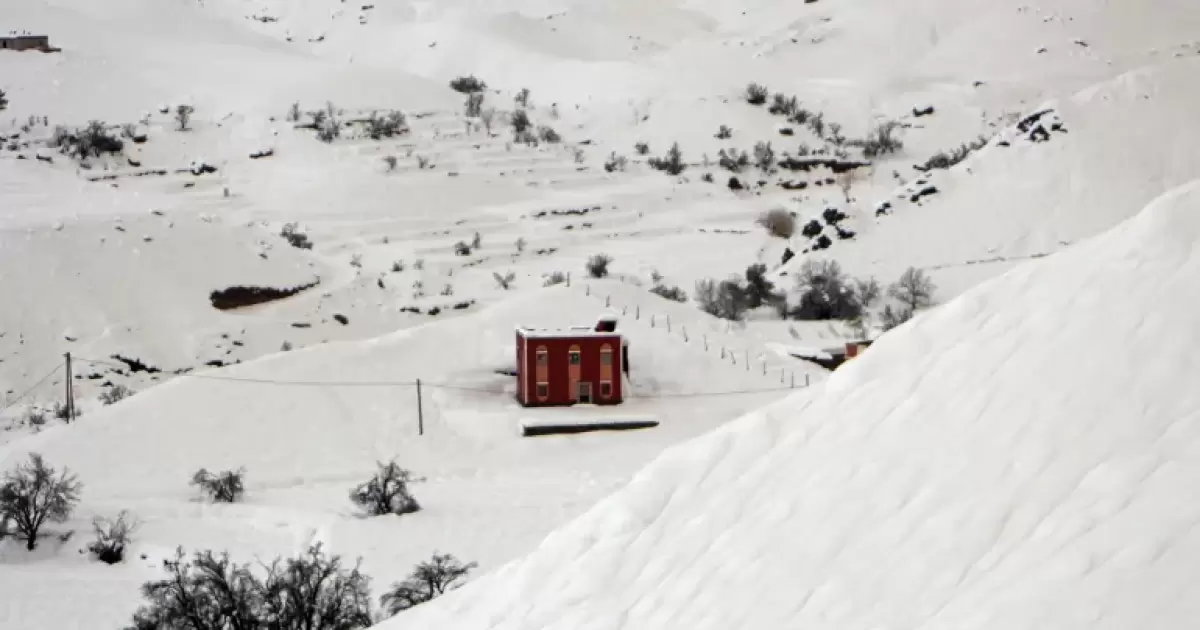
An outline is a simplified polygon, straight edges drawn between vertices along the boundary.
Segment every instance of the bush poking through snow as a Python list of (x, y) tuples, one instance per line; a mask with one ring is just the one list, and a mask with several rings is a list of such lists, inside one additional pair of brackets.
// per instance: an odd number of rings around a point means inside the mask
[(608, 268), (613, 259), (608, 254), (594, 254), (589, 258), (585, 266), (590, 276), (597, 279), (607, 277), (609, 272)]
[(789, 97), (782, 93), (774, 93), (772, 101), (768, 108), (768, 112), (775, 115), (781, 115), (789, 117), (799, 109), (799, 104), (798, 100), (795, 96)]
[(398, 158), (394, 155), (387, 155), (382, 158), (387, 172), (394, 172), (397, 167), (398, 163)]
[(378, 469), (373, 478), (350, 491), (350, 500), (371, 516), (380, 516), (388, 514), (402, 515), (420, 511), (420, 506), (409, 490), (409, 484), (420, 481), (409, 471), (400, 467), (394, 460), (387, 463), (377, 463)]
[(768, 173), (773, 170), (775, 163), (775, 153), (770, 142), (757, 142), (754, 148), (754, 164), (761, 172)]
[(100, 394), (99, 399), (105, 406), (114, 404), (132, 395), (133, 391), (121, 384), (116, 384)]
[(773, 236), (785, 239), (790, 239), (793, 235), (795, 231), (795, 217), (787, 210), (780, 208), (776, 208), (763, 213), (757, 220), (758, 225), (762, 226)]
[(56, 401), (53, 408), (53, 413), (56, 419), (66, 421), (71, 421), (71, 412), (74, 411), (75, 418), (81, 417), (83, 414), (79, 407), (77, 402), (73, 405), (73, 409), (67, 405), (65, 401)]
[(306, 249), (311, 250), (313, 246), (306, 232), (302, 231), (297, 222), (290, 222), (282, 226), (280, 234), (291, 246), (301, 249)]
[(454, 246), (454, 251), (456, 255), (461, 256), (468, 256), (472, 253), (472, 249), (470, 245), (463, 241), (458, 241)]
[(739, 321), (743, 318), (748, 305), (745, 291), (736, 279), (730, 279), (719, 282), (712, 279), (704, 279), (696, 282), (694, 299), (701, 310), (716, 317), (733, 321)]
[(722, 124), (715, 136), (715, 138), (720, 139), (727, 139), (731, 138), (733, 134), (733, 130), (729, 126)]
[(974, 141), (963, 144), (949, 152), (941, 151), (933, 156), (923, 164), (915, 167), (919, 170), (926, 171), (937, 169), (948, 169), (964, 161), (972, 153), (986, 146), (989, 140), (986, 136), (980, 136)]
[(568, 280), (568, 276), (564, 273), (560, 271), (555, 271), (546, 276), (543, 286), (547, 287), (559, 284), (565, 284)]
[(752, 83), (747, 86), (745, 96), (747, 102), (756, 106), (765, 104), (769, 95), (769, 91), (767, 87), (756, 83)]
[(518, 253), (523, 253), (527, 245), (527, 240), (523, 237), (519, 237), (515, 243), (515, 247)]
[(634, 144), (635, 153), (643, 156), (649, 154), (650, 150), (648, 143), (642, 142), (638, 142)]
[(861, 148), (864, 156), (870, 158), (877, 157), (882, 155), (896, 153), (904, 147), (903, 142), (898, 138), (897, 133), (901, 126), (898, 121), (885, 121), (875, 126), (865, 139), (850, 141), (846, 144)]
[(236, 503), (244, 496), (244, 478), (245, 470), (241, 468), (237, 470), (228, 470), (215, 474), (201, 468), (192, 477), (191, 484), (198, 487), (203, 494), (207, 495), (210, 500), (216, 503)]
[(682, 159), (682, 155), (677, 142), (672, 144), (666, 155), (663, 158), (653, 157), (647, 163), (653, 168), (664, 172), (670, 175), (679, 175), (687, 168)]
[(144, 583), (140, 591), (147, 602), (133, 616), (131, 630), (174, 628), (193, 630), (241, 629), (256, 630), (272, 628), (289, 629), (355, 630), (372, 626), (369, 578), (361, 572), (358, 564), (351, 568), (343, 568), (340, 556), (326, 556), (318, 543), (299, 556), (280, 561), (279, 557), (266, 566), (266, 579), (260, 579), (246, 566), (233, 563), (226, 552), (216, 556), (212, 551), (197, 552), (191, 559), (185, 558), (182, 548), (177, 549), (174, 559), (162, 561), (168, 578)]
[(2, 90), (0, 90), (0, 111), (6, 110), (9, 103), (9, 99), (7, 97), (6, 93)]
[(24, 421), (30, 426), (35, 427), (40, 427), (46, 424), (47, 420), (45, 412), (39, 409), (34, 408), (27, 411), (24, 417)]
[(395, 583), (381, 596), (381, 604), (388, 615), (392, 616), (433, 599), (459, 586), (461, 581), (478, 565), (473, 562), (464, 564), (452, 555), (435, 553), (431, 560), (418, 564), (411, 575), (401, 582)]
[(927, 308), (933, 304), (933, 297), (936, 287), (932, 280), (920, 269), (910, 267), (903, 273), (898, 281), (889, 287), (888, 292), (889, 296), (900, 302), (909, 311), (914, 312), (923, 308)]
[(406, 130), (406, 117), (402, 112), (392, 110), (382, 117), (376, 112), (372, 112), (366, 123), (366, 135), (373, 140), (379, 140), (383, 138), (389, 138), (403, 134)]
[(515, 279), (515, 272), (509, 271), (502, 276), (499, 272), (493, 272), (493, 276), (500, 288), (507, 291), (511, 288), (511, 286)]
[(294, 102), (289, 109), (287, 114), (286, 119), (291, 122), (298, 122), (301, 117), (301, 110), (299, 102)]
[(719, 150), (718, 155), (718, 165), (724, 169), (734, 173), (740, 173), (744, 168), (750, 164), (750, 156), (745, 152), (740, 152), (735, 148), (728, 151), (724, 149)]
[(71, 474), (65, 468), (60, 475), (45, 462), (41, 455), (32, 453), (27, 461), (6, 472), (0, 486), (0, 526), (11, 522), (16, 526), (16, 535), (26, 541), (26, 548), (31, 551), (36, 548), (38, 535), (46, 522), (60, 523), (67, 520), (78, 501), (82, 486), (75, 475)]
[(99, 560), (110, 565), (119, 563), (123, 561), (126, 549), (132, 541), (132, 534), (136, 531), (138, 524), (134, 518), (126, 511), (121, 511), (115, 519), (110, 519), (98, 516), (93, 519), (93, 527), (95, 538), (88, 546), (89, 552)]
[(650, 289), (650, 292), (663, 298), (682, 303), (687, 301), (688, 297), (685, 291), (677, 286), (669, 286), (657, 283)]
[(481, 92), (487, 88), (486, 83), (472, 75), (458, 77), (449, 82), (451, 89), (465, 94)]
[(562, 138), (552, 127), (544, 125), (538, 128), (538, 138), (543, 142), (550, 143), (552, 144), (561, 142)]

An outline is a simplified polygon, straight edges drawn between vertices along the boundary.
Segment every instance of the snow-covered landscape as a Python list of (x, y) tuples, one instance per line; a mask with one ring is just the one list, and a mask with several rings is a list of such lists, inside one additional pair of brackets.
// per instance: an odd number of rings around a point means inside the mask
[[(0, 628), (214, 628), (697, 629), (1188, 628), (1199, 615), (1200, 503), (1187, 498), (1200, 479), (1200, 363), (1191, 350), (1200, 332), (1200, 12), (1190, 1), (778, 0), (533, 0), (348, 3), (341, 0), (23, 0), (0, 7), (0, 594)], [(522, 406), (515, 330), (584, 328), (611, 317), (630, 349), (620, 405)], [(304, 591), (298, 574), (315, 566), (338, 576)], [(223, 610), (212, 585), (239, 588)], [(206, 575), (203, 552), (231, 561)], [(324, 612), (296, 613), (309, 596)], [(573, 430), (537, 436), (531, 427)]]

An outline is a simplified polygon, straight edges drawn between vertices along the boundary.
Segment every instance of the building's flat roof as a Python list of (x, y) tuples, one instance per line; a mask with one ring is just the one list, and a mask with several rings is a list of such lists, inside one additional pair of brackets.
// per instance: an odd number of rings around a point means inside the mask
[(620, 331), (609, 332), (597, 331), (593, 330), (589, 325), (583, 327), (574, 327), (554, 329), (546, 329), (518, 328), (517, 331), (520, 335), (530, 338), (565, 338), (588, 337), (621, 337)]

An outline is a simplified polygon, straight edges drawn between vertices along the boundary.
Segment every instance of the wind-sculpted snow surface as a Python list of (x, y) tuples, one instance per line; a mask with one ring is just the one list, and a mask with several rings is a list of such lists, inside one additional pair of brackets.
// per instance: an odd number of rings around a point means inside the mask
[(536, 552), (444, 598), (385, 623), (389, 630), (416, 628), (563, 630), (834, 628), (841, 630), (922, 629), (1069, 629), (1189, 628), (1200, 618), (1200, 529), (1200, 467), (1200, 364), (1194, 349), (1200, 335), (1200, 181), (1168, 194), (1119, 227), (1050, 258), (1028, 263), (895, 330), (813, 393), (801, 394), (665, 453), (624, 488), (545, 540)]

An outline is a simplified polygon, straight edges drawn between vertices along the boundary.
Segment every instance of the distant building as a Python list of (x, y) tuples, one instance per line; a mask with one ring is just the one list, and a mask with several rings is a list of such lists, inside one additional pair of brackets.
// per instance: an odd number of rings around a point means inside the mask
[(874, 342), (870, 340), (864, 340), (860, 341), (853, 341), (845, 343), (845, 349), (844, 360), (849, 360), (858, 356), (868, 347)]
[(10, 50), (21, 51), (34, 50), (42, 52), (57, 52), (61, 50), (50, 45), (49, 36), (43, 35), (11, 35), (7, 36), (0, 36), (0, 50)]
[(617, 319), (611, 316), (604, 316), (592, 327), (574, 327), (554, 330), (520, 328), (516, 331), (517, 399), (523, 406), (545, 406), (583, 404), (617, 404), (623, 401), (623, 377), (629, 373), (628, 343), (616, 329)]

